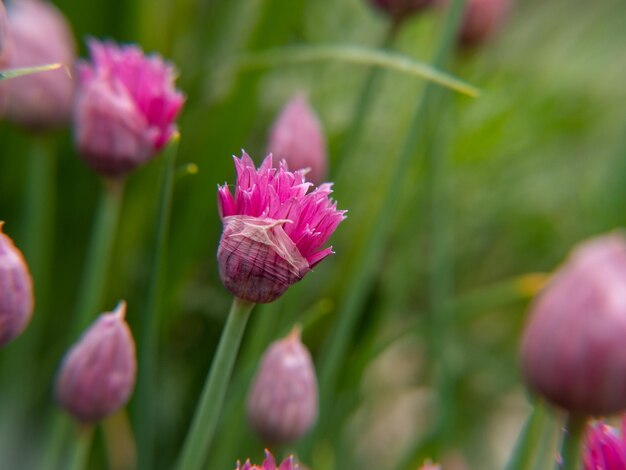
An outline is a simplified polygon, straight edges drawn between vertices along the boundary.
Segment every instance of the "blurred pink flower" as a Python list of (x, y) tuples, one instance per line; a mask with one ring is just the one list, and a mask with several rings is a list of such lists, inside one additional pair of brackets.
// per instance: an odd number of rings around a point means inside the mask
[(291, 173), (282, 161), (278, 169), (273, 166), (271, 155), (266, 158), (257, 171), (249, 156), (244, 151), (241, 159), (235, 158), (237, 181), (233, 197), (227, 184), (218, 188), (218, 205), (223, 228), (217, 256), (222, 282), (234, 295), (249, 302), (262, 303), (271, 302), (283, 294), (290, 285), (301, 279), (319, 262), (332, 253), (332, 247), (322, 248), (344, 217), (345, 211), (337, 210), (336, 205), (329, 197), (332, 184), (326, 183), (309, 192), (312, 183), (306, 182), (302, 169)]
[(464, 15), (461, 24), (459, 34), (459, 42), (464, 46), (474, 46), (483, 43), (498, 31), (506, 20), (512, 6), (512, 0), (467, 0)]
[(626, 350), (623, 345), (626, 334), (626, 240), (621, 234), (610, 234), (589, 240), (576, 247), (564, 264), (560, 267), (544, 290), (533, 303), (521, 343), (521, 365), (526, 381), (531, 388), (555, 404), (567, 410), (592, 415), (604, 415), (619, 412), (626, 408)]
[(95, 423), (118, 410), (126, 404), (133, 391), (136, 377), (136, 365), (135, 345), (132, 335), (124, 319), (126, 308), (125, 302), (121, 302), (114, 312), (102, 314), (85, 332), (77, 343), (66, 354), (59, 371), (56, 383), (56, 395), (59, 405), (79, 421), (86, 423)]
[(318, 399), (317, 380), (311, 355), (300, 339), (300, 329), (296, 326), (289, 335), (271, 344), (263, 356), (248, 395), (247, 405), (248, 419), (252, 427), (266, 443), (283, 444), (295, 441), (304, 435), (316, 422), (318, 410)]
[(621, 433), (616, 429), (602, 422), (598, 422), (589, 426), (587, 432), (585, 441), (583, 457), (584, 465), (584, 470), (622, 470), (626, 469), (626, 443), (623, 426)]
[(70, 119), (73, 96), (73, 81), (68, 71), (73, 65), (75, 58), (75, 45), (70, 26), (60, 11), (52, 4), (45, 0), (15, 0), (7, 4), (8, 33), (6, 47), (4, 52), (6, 61), (3, 65), (7, 68), (22, 68), (57, 63), (65, 65), (59, 70), (37, 73), (1, 82), (0, 93), (3, 97), (2, 113), (6, 119), (34, 130), (42, 130), (67, 125)]
[(279, 161), (284, 159), (290, 168), (296, 170), (308, 168), (307, 179), (318, 185), (326, 179), (327, 161), (326, 142), (320, 120), (304, 95), (298, 94), (291, 99), (281, 112), (272, 127), (267, 148), (267, 153), (272, 153)]
[(138, 46), (118, 46), (113, 43), (90, 40), (89, 45), (92, 58), (92, 63), (83, 62), (78, 66), (79, 81), (74, 110), (75, 140), (80, 153), (91, 168), (102, 175), (110, 177), (120, 176), (145, 163), (167, 144), (177, 131), (174, 122), (182, 107), (184, 100), (183, 94), (174, 87), (175, 73), (173, 66), (156, 55), (146, 56)]
[(295, 463), (293, 455), (290, 456), (284, 459), (282, 463), (277, 467), (275, 460), (273, 456), (267, 448), (265, 451), (265, 458), (262, 466), (250, 464), (249, 458), (242, 466), (240, 462), (237, 462), (236, 470), (298, 470), (299, 466), (297, 463)]
[(28, 267), (20, 250), (16, 248), (11, 239), (6, 235), (2, 233), (3, 222), (0, 221), (0, 347), (5, 345), (22, 333), (30, 322), (34, 309), (33, 286), (32, 279)]

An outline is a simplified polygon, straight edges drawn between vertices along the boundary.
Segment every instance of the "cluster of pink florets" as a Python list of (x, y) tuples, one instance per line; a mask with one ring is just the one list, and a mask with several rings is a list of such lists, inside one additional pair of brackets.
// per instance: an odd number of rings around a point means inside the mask
[(241, 159), (235, 158), (235, 164), (237, 172), (237, 179), (234, 198), (226, 184), (218, 189), (218, 204), (221, 218), (240, 215), (284, 221), (283, 229), (297, 247), (299, 252), (309, 263), (310, 268), (332, 253), (332, 247), (321, 248), (344, 218), (345, 211), (337, 210), (336, 203), (329, 198), (333, 188), (330, 183), (324, 183), (309, 193), (312, 183), (305, 181), (305, 170), (289, 171), (286, 162), (282, 161), (277, 169), (273, 166), (271, 154), (266, 157), (258, 170), (249, 156), (244, 151)]

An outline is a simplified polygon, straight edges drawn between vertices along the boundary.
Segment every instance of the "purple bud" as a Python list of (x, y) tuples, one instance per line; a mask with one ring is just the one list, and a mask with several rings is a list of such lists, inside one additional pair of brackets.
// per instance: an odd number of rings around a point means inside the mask
[(410, 15), (415, 14), (434, 5), (437, 0), (370, 0), (371, 3), (378, 8), (392, 17), (395, 22), (398, 23)]
[(459, 43), (465, 47), (472, 47), (483, 43), (495, 34), (499, 30), (506, 19), (511, 9), (512, 4), (512, 0), (467, 0), (463, 17), (459, 33)]
[(569, 411), (593, 415), (611, 414), (626, 409), (626, 350), (623, 345), (626, 334), (626, 239), (620, 234), (610, 234), (586, 241), (576, 248), (533, 304), (521, 343), (521, 365), (526, 381), (530, 387), (553, 403)]
[(23, 332), (30, 321), (34, 309), (33, 288), (30, 272), (22, 254), (14, 245), (11, 239), (6, 235), (2, 233), (3, 222), (0, 222), (0, 347), (5, 345)]
[(136, 366), (135, 344), (131, 333), (125, 321), (126, 303), (121, 301), (114, 312), (102, 314), (83, 334), (78, 342), (66, 354), (59, 371), (56, 383), (56, 395), (59, 405), (79, 421), (85, 423), (94, 423), (113, 413), (125, 405), (131, 396), (134, 387), (136, 375)]
[(72, 67), (75, 56), (75, 45), (69, 25), (63, 15), (54, 5), (44, 0), (14, 0), (7, 5), (8, 25), (8, 34), (6, 52), (6, 68), (22, 68), (57, 63), (65, 65), (62, 69), (29, 75), (2, 82), (0, 92), (4, 97), (4, 118), (34, 130), (44, 130), (66, 125), (70, 118), (73, 96), (73, 82), (68, 71)]
[(288, 336), (271, 344), (263, 356), (249, 393), (247, 402), (248, 418), (253, 429), (268, 443), (281, 444), (295, 441), (305, 434), (314, 424), (317, 418), (318, 406), (318, 398), (317, 383), (314, 366), (310, 354), (300, 339), (300, 331), (296, 326)]
[(309, 169), (307, 179), (318, 185), (325, 181), (327, 169), (327, 156), (325, 139), (320, 120), (304, 95), (298, 94), (291, 99), (289, 103), (285, 106), (276, 120), (271, 130), (267, 149), (267, 153), (272, 153), (279, 161), (284, 159), (291, 170)]
[(589, 426), (586, 436), (583, 455), (584, 461), (584, 470), (622, 470), (626, 469), (626, 442), (618, 430), (601, 422), (599, 422), (594, 425)]
[(104, 176), (111, 177), (123, 176), (133, 169), (149, 161), (164, 147), (177, 132), (175, 120), (183, 105), (184, 97), (174, 86), (175, 71), (173, 66), (156, 55), (148, 56), (137, 46), (118, 46), (112, 43), (90, 40), (89, 45), (92, 61), (79, 64), (79, 84), (76, 96), (74, 113), (75, 141), (81, 155), (89, 167)]

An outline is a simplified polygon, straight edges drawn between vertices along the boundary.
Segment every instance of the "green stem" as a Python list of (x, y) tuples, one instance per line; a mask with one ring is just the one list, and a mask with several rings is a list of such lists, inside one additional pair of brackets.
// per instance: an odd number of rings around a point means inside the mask
[(11, 369), (7, 376), (12, 378), (8, 383), (15, 383), (18, 387), (17, 391), (23, 403), (28, 406), (32, 397), (40, 398), (43, 394), (38, 394), (38, 388), (31, 386), (35, 369), (22, 365), (34, 363), (33, 358), (37, 351), (46, 317), (45, 313), (48, 309), (49, 288), (51, 283), (51, 262), (53, 249), (56, 190), (56, 150), (53, 145), (53, 140), (40, 136), (32, 139), (28, 158), (23, 230), (23, 241), (22, 248), (34, 281), (34, 290), (36, 298), (34, 315), (28, 328), (16, 344), (9, 357), (8, 367)]
[[(436, 85), (428, 81), (424, 87), (393, 174), (389, 182), (382, 206), (374, 219), (376, 222), (371, 229), (369, 237), (363, 250), (368, 255), (360, 257), (360, 261), (354, 264), (354, 270), (349, 277), (350, 282), (339, 309), (336, 326), (332, 330), (330, 336), (321, 353), (320, 362), (320, 402), (323, 406), (319, 424), (317, 428), (318, 434), (325, 431), (326, 421), (330, 416), (333, 391), (347, 351), (360, 315), (363, 309), (366, 298), (381, 262), (388, 239), (393, 227), (393, 223), (407, 167), (418, 146), (422, 128), (426, 118), (429, 99)], [(443, 65), (450, 53), (465, 0), (454, 0), (451, 5), (435, 55), (433, 66), (438, 67)]]
[[(350, 121), (350, 125), (341, 144), (341, 149), (339, 153), (342, 157), (339, 163), (341, 165), (336, 172), (337, 179), (341, 179), (345, 172), (347, 172), (353, 163), (350, 157), (355, 155), (354, 150), (361, 134), (367, 116), (369, 116), (374, 96), (374, 92), (384, 70), (378, 67), (372, 67), (369, 71), (361, 89)], [(382, 42), (381, 49), (389, 49), (392, 45), (397, 35), (398, 29), (394, 27), (394, 23), (390, 23)]]
[(567, 419), (566, 425), (563, 431), (560, 459), (555, 466), (555, 470), (580, 470), (582, 459), (582, 447), (585, 429), (586, 428), (587, 416), (574, 413), (569, 413)]
[(102, 299), (105, 291), (106, 278), (109, 266), (123, 194), (123, 181), (117, 180), (105, 180), (105, 187), (101, 194), (96, 214), (80, 287), (74, 315), (74, 320), (71, 340), (75, 339), (78, 334), (84, 330), (100, 311)]
[(151, 265), (148, 293), (141, 321), (140, 341), (138, 346), (139, 354), (138, 383), (137, 381), (135, 418), (140, 468), (154, 468), (153, 461), (155, 427), (153, 418), (156, 412), (153, 401), (158, 349), (157, 347), (158, 321), (162, 314), (163, 300), (163, 294), (165, 290), (166, 264), (166, 251), (170, 222), (174, 170), (179, 140), (177, 136), (168, 146), (164, 153), (162, 182), (158, 217), (155, 232), (154, 250)]
[(512, 453), (506, 466), (505, 470), (532, 470), (533, 464), (536, 460), (537, 455), (537, 451), (541, 444), (544, 429), (548, 426), (548, 420), (545, 408), (541, 403), (536, 403), (528, 417), (519, 435)]
[(194, 415), (192, 424), (185, 441), (178, 465), (178, 470), (198, 470), (204, 465), (218, 422), (239, 347), (246, 325), (254, 304), (235, 297), (225, 326), (198, 406)]
[(83, 470), (87, 468), (88, 459), (92, 441), (93, 431), (93, 426), (79, 429), (75, 439), (74, 445), (72, 452), (69, 468), (69, 470)]

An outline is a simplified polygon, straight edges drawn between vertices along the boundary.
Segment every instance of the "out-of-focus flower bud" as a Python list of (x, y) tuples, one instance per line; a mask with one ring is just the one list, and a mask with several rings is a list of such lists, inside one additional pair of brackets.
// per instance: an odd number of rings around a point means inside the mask
[(120, 302), (114, 312), (102, 314), (88, 329), (66, 355), (59, 370), (56, 383), (56, 395), (59, 405), (79, 421), (85, 423), (95, 423), (118, 410), (126, 404), (133, 391), (136, 377), (136, 365), (135, 344), (129, 328), (124, 319), (126, 308), (125, 302)]
[(80, 153), (89, 167), (106, 177), (120, 177), (148, 161), (170, 141), (177, 131), (175, 122), (184, 102), (184, 95), (174, 87), (175, 71), (173, 66), (156, 55), (146, 56), (138, 46), (122, 46), (90, 40), (89, 45), (92, 58), (92, 63), (81, 63), (78, 68), (79, 80), (74, 109), (75, 141)]
[(622, 470), (626, 469), (626, 441), (623, 434), (624, 430), (622, 427), (622, 434), (616, 429), (601, 422), (599, 422), (594, 425), (589, 426), (586, 436), (583, 456), (584, 470)]
[(417, 470), (441, 470), (441, 466), (437, 464), (432, 463), (430, 460), (428, 460)]
[(255, 464), (251, 464), (249, 459), (242, 465), (238, 460), (236, 470), (299, 470), (299, 465), (295, 461), (293, 454), (283, 460), (283, 461), (277, 468), (276, 462), (273, 456), (270, 451), (266, 449), (265, 452), (265, 458), (263, 464), (260, 466)]
[(623, 346), (626, 335), (626, 240), (621, 234), (609, 234), (585, 242), (575, 249), (533, 304), (521, 343), (521, 365), (527, 384), (534, 390), (555, 404), (569, 411), (592, 415), (612, 414), (626, 409), (626, 351)]
[(263, 356), (249, 393), (247, 403), (248, 419), (253, 429), (268, 443), (281, 444), (292, 442), (304, 435), (316, 422), (318, 410), (318, 399), (317, 382), (314, 366), (309, 352), (300, 340), (300, 330), (296, 326), (288, 336), (271, 344)]
[(394, 22), (399, 23), (403, 20), (411, 15), (415, 14), (432, 6), (436, 3), (437, 0), (371, 0), (369, 2), (382, 11), (386, 13), (392, 18)]
[(6, 119), (33, 130), (44, 130), (67, 125), (71, 114), (73, 95), (73, 81), (68, 71), (73, 65), (75, 57), (75, 45), (69, 24), (59, 10), (46, 0), (13, 0), (7, 4), (8, 31), (5, 55), (7, 68), (21, 68), (39, 66), (54, 63), (61, 63), (64, 67), (58, 70), (24, 76), (15, 79), (2, 81), (0, 92), (3, 96), (4, 105), (1, 109)]
[(506, 19), (511, 9), (512, 4), (512, 0), (467, 0), (458, 38), (461, 45), (465, 47), (472, 47), (483, 43), (495, 34), (499, 30)]
[(0, 347), (5, 345), (23, 332), (30, 321), (34, 307), (32, 279), (27, 265), (22, 254), (14, 245), (11, 239), (6, 235), (2, 233), (3, 222), (0, 222)]
[(286, 291), (288, 287), (299, 280), (324, 258), (332, 253), (332, 248), (322, 248), (343, 218), (345, 211), (337, 210), (336, 205), (330, 198), (331, 184), (323, 184), (309, 193), (310, 183), (306, 182), (303, 170), (290, 172), (283, 161), (278, 169), (273, 166), (271, 155), (266, 158), (258, 170), (245, 151), (241, 159), (234, 158), (238, 176), (234, 198), (226, 184), (218, 188), (218, 205), (223, 228), (217, 255), (221, 281), (234, 295), (249, 302), (258, 303), (272, 302)]
[(295, 95), (283, 109), (273, 125), (270, 134), (266, 153), (271, 153), (279, 160), (285, 160), (291, 170), (308, 169), (307, 178), (318, 186), (326, 179), (327, 165), (327, 155), (325, 138), (320, 121), (304, 95)]

